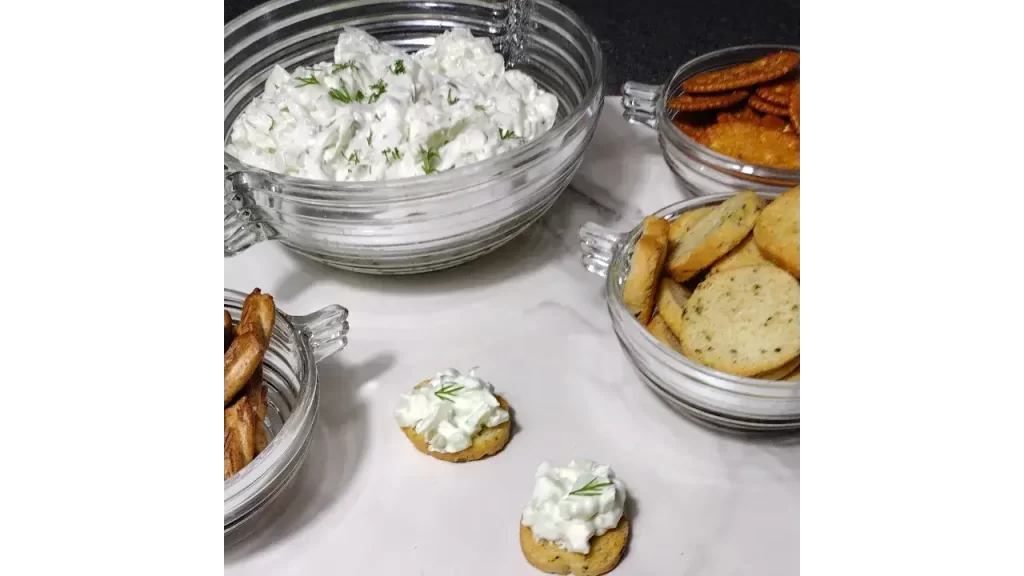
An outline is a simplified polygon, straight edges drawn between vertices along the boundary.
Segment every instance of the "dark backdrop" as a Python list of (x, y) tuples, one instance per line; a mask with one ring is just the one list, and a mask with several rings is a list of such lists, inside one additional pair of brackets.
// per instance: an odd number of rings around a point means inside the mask
[[(663, 81), (684, 61), (709, 51), (734, 45), (756, 43), (781, 43), (799, 45), (799, 0), (560, 0), (579, 14), (594, 30), (601, 42), (605, 53), (607, 70), (607, 93), (618, 94), (622, 83), (628, 79), (657, 83)], [(263, 0), (225, 0), (225, 22), (259, 4)]]

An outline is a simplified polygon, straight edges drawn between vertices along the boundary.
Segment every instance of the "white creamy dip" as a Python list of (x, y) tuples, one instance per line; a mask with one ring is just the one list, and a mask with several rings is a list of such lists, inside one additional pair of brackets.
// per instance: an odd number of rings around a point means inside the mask
[(279, 173), (320, 180), (341, 181), (376, 181), (421, 176), (471, 164), (511, 150), (541, 135), (554, 124), (558, 103), (554, 96), (540, 89), (528, 74), (505, 69), (503, 58), (486, 38), (474, 38), (467, 29), (457, 28), (438, 36), (431, 47), (410, 55), (355, 28), (345, 28), (335, 45), (334, 60), (288, 71), (276, 65), (267, 78), (263, 94), (252, 101), (234, 122), (226, 151), (247, 164)]
[(609, 466), (596, 464), (587, 460), (571, 461), (565, 468), (552, 467), (547, 461), (538, 467), (532, 498), (522, 513), (522, 524), (531, 528), (535, 539), (554, 542), (568, 551), (586, 554), (590, 551), (589, 539), (594, 536), (600, 536), (617, 525), (623, 515), (626, 492), (623, 483), (617, 479)]
[(428, 384), (403, 394), (395, 411), (395, 418), (401, 427), (414, 427), (417, 433), (425, 436), (430, 450), (451, 453), (459, 452), (471, 446), (473, 436), (484, 427), (495, 427), (509, 420), (509, 413), (501, 408), (490, 383), (476, 376), (477, 368), (473, 368), (466, 374), (461, 374), (453, 368), (437, 374)]

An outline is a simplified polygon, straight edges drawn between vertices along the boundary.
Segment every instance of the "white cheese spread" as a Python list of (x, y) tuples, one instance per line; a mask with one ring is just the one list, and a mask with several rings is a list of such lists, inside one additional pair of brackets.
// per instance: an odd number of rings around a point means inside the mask
[(504, 61), (486, 38), (474, 38), (467, 29), (457, 28), (438, 36), (431, 47), (410, 55), (355, 28), (344, 28), (335, 47), (334, 61), (299, 67), (290, 73), (276, 65), (267, 78), (263, 94), (253, 100), (233, 123), (226, 151), (246, 164), (274, 172), (318, 180), (339, 181), (378, 181), (421, 176), (460, 167), (498, 155), (533, 140), (553, 126), (558, 106), (556, 97), (540, 89), (528, 74), (504, 68)]
[(569, 551), (586, 554), (590, 551), (589, 539), (594, 536), (600, 536), (618, 524), (624, 512), (626, 493), (623, 483), (617, 479), (609, 466), (596, 464), (587, 460), (571, 461), (565, 468), (553, 467), (546, 461), (538, 467), (532, 498), (522, 513), (522, 524), (531, 528), (535, 539), (550, 541)]
[(395, 411), (395, 418), (401, 427), (414, 427), (416, 433), (425, 436), (430, 451), (453, 453), (467, 449), (472, 443), (472, 437), (485, 427), (495, 427), (509, 420), (509, 413), (501, 408), (490, 383), (476, 376), (477, 368), (473, 368), (466, 374), (460, 374), (456, 369), (449, 369), (438, 374), (425, 385), (403, 394)]

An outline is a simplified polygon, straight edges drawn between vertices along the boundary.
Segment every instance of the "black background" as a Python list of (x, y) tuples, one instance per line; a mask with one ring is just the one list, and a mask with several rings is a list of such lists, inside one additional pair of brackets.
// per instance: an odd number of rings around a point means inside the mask
[[(560, 0), (579, 14), (592, 28), (601, 42), (606, 59), (607, 77), (606, 91), (611, 94), (619, 94), (621, 84), (627, 79), (655, 83), (663, 82), (684, 61), (709, 51), (735, 45), (757, 43), (779, 43), (799, 45), (799, 0)], [(225, 22), (260, 4), (264, 0), (225, 0)]]

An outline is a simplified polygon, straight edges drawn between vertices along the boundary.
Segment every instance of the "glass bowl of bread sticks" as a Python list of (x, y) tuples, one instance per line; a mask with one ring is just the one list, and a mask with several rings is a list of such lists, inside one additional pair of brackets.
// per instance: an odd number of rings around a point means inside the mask
[(281, 492), (302, 465), (309, 447), (319, 404), (318, 362), (340, 350), (347, 344), (348, 310), (334, 304), (306, 316), (290, 316), (277, 309), (271, 296), (257, 289), (247, 295), (227, 288), (224, 292), (225, 389), (225, 443), (224, 526), (225, 537), (253, 518)]
[(792, 432), (799, 429), (800, 416), (799, 389), (799, 186), (783, 193), (749, 191), (700, 197), (673, 204), (646, 218), (629, 232), (619, 233), (589, 222), (579, 232), (586, 269), (606, 278), (606, 302), (616, 337), (643, 381), (675, 410), (714, 428), (751, 433)]

